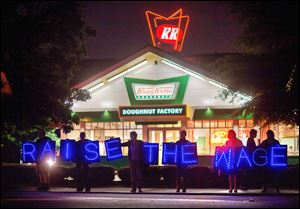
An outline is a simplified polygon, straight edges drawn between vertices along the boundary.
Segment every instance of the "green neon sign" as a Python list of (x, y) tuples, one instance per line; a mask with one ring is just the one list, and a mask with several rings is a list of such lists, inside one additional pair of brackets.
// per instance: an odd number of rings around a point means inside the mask
[(158, 80), (152, 80), (132, 78), (124, 78), (125, 83), (127, 91), (130, 101), (131, 105), (137, 105), (160, 104), (182, 104), (189, 76), (181, 76), (179, 77), (175, 77), (166, 79)]

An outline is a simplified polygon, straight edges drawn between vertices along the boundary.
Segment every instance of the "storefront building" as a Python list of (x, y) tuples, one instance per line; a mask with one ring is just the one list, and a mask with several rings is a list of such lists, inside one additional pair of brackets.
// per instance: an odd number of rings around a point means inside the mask
[[(100, 141), (100, 154), (105, 156), (104, 140), (114, 137), (120, 137), (122, 141), (128, 141), (130, 131), (137, 131), (138, 138), (146, 142), (152, 142), (159, 143), (161, 148), (163, 142), (176, 142), (179, 138), (179, 131), (183, 129), (187, 130), (187, 138), (193, 142), (197, 142), (197, 155), (214, 155), (215, 147), (224, 144), (227, 139), (227, 130), (234, 129), (245, 146), (251, 128), (258, 130), (257, 143), (266, 138), (265, 132), (269, 129), (273, 130), (277, 139), (283, 144), (288, 144), (288, 156), (299, 155), (299, 127), (290, 127), (280, 124), (275, 124), (270, 127), (262, 128), (254, 125), (251, 115), (234, 116), (234, 112), (245, 102), (250, 101), (252, 97), (237, 91), (238, 97), (233, 103), (221, 100), (218, 96), (219, 92), (226, 88), (226, 81), (193, 63), (190, 58), (189, 61), (180, 54), (189, 20), (189, 16), (182, 16), (182, 10), (179, 10), (168, 18), (159, 16), (154, 20), (179, 21), (176, 15), (180, 14), (182, 30), (172, 26), (155, 22), (155, 26), (151, 25), (151, 15), (158, 15), (152, 12), (146, 12), (147, 19), (150, 29), (153, 46), (147, 46), (108, 66), (103, 67), (99, 65), (95, 74), (77, 83), (74, 87), (88, 90), (91, 95), (91, 99), (84, 102), (74, 102), (73, 109), (80, 117), (80, 125), (74, 125), (74, 130), (66, 135), (62, 134), (61, 138), (79, 139), (79, 133), (85, 130), (87, 138)], [(179, 40), (163, 40), (172, 38), (172, 33), (177, 31), (179, 35), (173, 36)], [(82, 71), (90, 71), (89, 66)], [(153, 27), (159, 37), (155, 38), (155, 32)], [(122, 153), (127, 154), (126, 147)], [(170, 32), (168, 37), (166, 32)]]
[[(274, 130), (277, 139), (283, 144), (288, 144), (288, 155), (299, 155), (299, 127), (293, 128), (278, 124), (263, 129), (258, 126), (254, 126), (251, 115), (234, 117), (233, 113), (239, 108), (242, 103), (252, 98), (240, 92), (240, 99), (233, 103), (222, 101), (217, 95), (226, 86), (207, 72), (177, 56), (171, 55), (163, 50), (148, 46), (110, 67), (100, 70), (100, 73), (76, 85), (75, 87), (89, 90), (91, 94), (91, 99), (84, 102), (74, 102), (73, 109), (80, 117), (80, 125), (74, 125), (74, 131), (60, 137), (65, 138), (79, 139), (79, 132), (85, 131), (88, 139), (100, 140), (101, 155), (105, 155), (105, 150), (103, 144), (104, 140), (113, 137), (120, 137), (122, 141), (128, 141), (130, 131), (137, 131), (139, 138), (147, 142), (161, 143), (166, 142), (176, 142), (179, 138), (180, 129), (186, 129), (188, 134), (187, 138), (193, 142), (197, 142), (197, 155), (214, 155), (215, 147), (224, 144), (227, 139), (227, 133), (228, 129), (234, 129), (245, 146), (251, 128), (258, 130), (257, 142), (266, 138), (265, 132), (268, 128)], [(124, 148), (125, 156), (128, 151)]]

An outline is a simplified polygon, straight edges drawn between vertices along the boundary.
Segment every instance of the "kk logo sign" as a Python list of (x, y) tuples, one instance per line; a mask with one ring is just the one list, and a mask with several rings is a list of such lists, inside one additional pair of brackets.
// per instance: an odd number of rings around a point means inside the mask
[(163, 16), (150, 11), (146, 11), (146, 16), (151, 36), (154, 47), (162, 48), (168, 50), (173, 50), (179, 52), (182, 50), (187, 28), (189, 23), (189, 16), (183, 15), (182, 13), (182, 9), (180, 9), (167, 18)]

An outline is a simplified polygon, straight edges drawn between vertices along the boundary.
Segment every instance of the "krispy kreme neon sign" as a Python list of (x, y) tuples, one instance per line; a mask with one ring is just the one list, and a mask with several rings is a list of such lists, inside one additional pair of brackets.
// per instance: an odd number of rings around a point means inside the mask
[(160, 48), (163, 48), (169, 50), (174, 50), (178, 52), (182, 50), (187, 28), (189, 23), (189, 16), (187, 16), (182, 14), (182, 9), (180, 9), (168, 17), (165, 17), (156, 13), (150, 11), (146, 11), (146, 15), (147, 21), (149, 28), (153, 46)]

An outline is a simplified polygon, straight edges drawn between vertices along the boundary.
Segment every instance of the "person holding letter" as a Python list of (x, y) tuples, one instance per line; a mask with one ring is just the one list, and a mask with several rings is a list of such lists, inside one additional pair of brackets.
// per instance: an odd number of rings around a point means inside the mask
[[(234, 149), (234, 148), (242, 147), (243, 146), (242, 141), (237, 138), (236, 135), (235, 131), (231, 129), (231, 130), (228, 131), (228, 139), (225, 144), (226, 147), (231, 148), (233, 149), (233, 155), (235, 154)], [(233, 168), (229, 170), (229, 192), (232, 193), (232, 183), (234, 183), (234, 189), (234, 193), (237, 193), (237, 168)], [(234, 182), (233, 181), (234, 179)]]
[[(187, 182), (187, 165), (182, 163), (180, 160), (177, 160), (177, 167), (176, 165), (177, 170), (176, 187), (176, 192), (180, 192), (181, 186), (182, 184), (182, 192), (186, 192)], [(177, 141), (176, 144), (179, 148), (180, 147), (184, 144), (190, 143), (189, 142), (186, 138), (187, 133), (186, 132), (185, 130), (181, 130), (180, 133), (180, 140)]]
[(131, 177), (131, 184), (132, 186), (131, 193), (135, 193), (137, 188), (139, 189), (139, 193), (143, 192), (142, 191), (142, 177), (143, 173), (144, 159), (143, 150), (144, 142), (140, 140), (137, 140), (137, 132), (134, 131), (130, 132), (130, 138), (131, 140), (127, 142), (121, 143), (121, 147), (128, 146), (128, 153), (130, 169)]
[[(278, 180), (279, 175), (279, 171), (276, 170), (271, 168), (272, 167), (264, 167), (262, 168), (263, 174), (263, 188), (262, 192), (264, 193), (267, 192), (267, 188), (271, 185), (275, 187), (277, 193), (279, 193)], [(267, 135), (267, 139), (262, 142), (259, 146), (259, 147), (267, 150), (271, 148), (272, 147), (278, 146), (280, 145), (279, 141), (275, 139), (275, 136), (273, 131), (272, 130), (268, 130), (266, 133)]]
[(44, 153), (46, 153), (47, 154), (46, 159), (48, 156), (48, 152), (43, 152), (47, 150), (46, 149), (44, 146), (44, 144), (50, 141), (52, 141), (51, 138), (45, 136), (45, 134), (46, 134), (44, 129), (40, 129), (38, 132), (38, 138), (36, 141), (36, 142), (38, 153), (39, 158), (38, 156), (36, 163), (36, 169), (39, 180), (40, 186), (36, 189), (38, 190), (47, 191), (49, 190), (50, 180), (50, 166), (47, 162), (47, 158), (46, 160), (45, 157)]
[(90, 140), (85, 139), (86, 135), (85, 132), (81, 132), (80, 135), (80, 139), (77, 143), (77, 155), (76, 159), (77, 179), (77, 191), (79, 192), (83, 191), (84, 187), (86, 192), (90, 192), (91, 188), (89, 177), (90, 169), (89, 164), (84, 158), (84, 145)]

